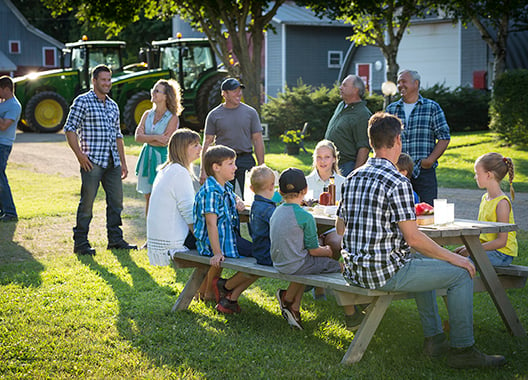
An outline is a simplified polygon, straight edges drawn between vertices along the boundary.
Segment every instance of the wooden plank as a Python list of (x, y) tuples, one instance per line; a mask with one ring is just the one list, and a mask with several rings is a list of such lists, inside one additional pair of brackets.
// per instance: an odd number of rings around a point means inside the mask
[(386, 311), (392, 300), (393, 296), (391, 295), (386, 295), (384, 296), (375, 297), (367, 311), (366, 315), (354, 337), (350, 345), (341, 362), (343, 364), (352, 364), (360, 361), (381, 321)]
[(188, 308), (190, 304), (207, 274), (209, 267), (204, 265), (198, 265), (194, 270), (184, 289), (177, 299), (172, 309), (173, 312), (177, 310), (184, 310)]
[(528, 277), (528, 268), (527, 266), (515, 265), (508, 265), (510, 266), (495, 267), (495, 271), (499, 274), (512, 275), (510, 276)]
[(484, 284), (496, 306), (499, 313), (510, 333), (515, 336), (526, 336), (526, 333), (515, 312), (508, 298), (505, 290), (499, 280), (494, 268), (492, 266), (487, 255), (480, 242), (478, 236), (464, 236), (465, 244), (473, 259), (481, 276), (480, 276)]

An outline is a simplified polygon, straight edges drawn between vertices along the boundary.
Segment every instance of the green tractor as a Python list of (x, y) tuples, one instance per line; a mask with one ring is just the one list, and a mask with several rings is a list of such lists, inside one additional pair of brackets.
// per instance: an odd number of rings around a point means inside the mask
[(150, 95), (150, 90), (158, 79), (173, 79), (179, 82), (182, 89), (184, 111), (181, 116), (181, 125), (196, 130), (202, 129), (208, 112), (222, 102), (220, 86), (227, 75), (227, 71), (219, 69), (214, 52), (206, 38), (178, 38), (160, 41), (153, 41), (151, 45), (140, 52), (140, 59), (147, 62), (148, 68), (134, 73), (128, 73), (112, 79), (112, 88), (111, 97), (120, 105), (122, 130), (129, 133), (134, 133), (143, 113), (151, 108)]
[[(123, 41), (88, 41), (84, 39), (77, 42), (67, 43), (61, 57), (61, 69), (38, 72), (15, 78), (15, 93), (22, 106), (23, 113), (18, 128), (26, 132), (37, 132), (52, 133), (61, 130), (66, 120), (69, 106), (77, 95), (90, 89), (91, 80), (90, 75), (93, 68), (99, 64), (106, 64), (112, 69), (114, 77), (133, 72), (122, 66), (122, 53), (126, 45)], [(64, 65), (67, 57), (70, 64)]]

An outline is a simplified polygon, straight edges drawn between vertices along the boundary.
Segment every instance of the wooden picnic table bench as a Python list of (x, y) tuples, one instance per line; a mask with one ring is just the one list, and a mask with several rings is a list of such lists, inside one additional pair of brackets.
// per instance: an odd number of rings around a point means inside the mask
[[(367, 348), (369, 343), (392, 300), (413, 298), (411, 294), (402, 292), (390, 292), (366, 289), (348, 284), (341, 273), (310, 275), (289, 275), (278, 272), (274, 267), (257, 264), (254, 258), (248, 257), (226, 258), (221, 267), (257, 276), (282, 280), (331, 289), (335, 295), (338, 305), (370, 304), (365, 317), (341, 362), (346, 365), (358, 362), (362, 357)], [(195, 269), (173, 307), (173, 311), (187, 309), (205, 277), (209, 269), (209, 257), (201, 256), (195, 250), (176, 254), (173, 261), (176, 268), (183, 268), (194, 267)], [(528, 276), (528, 267), (513, 265), (496, 268), (499, 280), (503, 288), (523, 288)], [(488, 291), (480, 277), (474, 277), (474, 292)], [(438, 295), (446, 295), (446, 289), (438, 289)]]

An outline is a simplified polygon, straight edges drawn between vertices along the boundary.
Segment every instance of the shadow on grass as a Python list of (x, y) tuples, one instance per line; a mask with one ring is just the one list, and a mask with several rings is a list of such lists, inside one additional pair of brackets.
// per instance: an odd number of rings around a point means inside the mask
[(14, 283), (26, 287), (40, 286), (42, 281), (41, 277), (41, 273), (44, 269), (43, 265), (33, 257), (32, 253), (13, 241), (18, 222), (9, 222), (5, 223), (0, 223), (0, 264), (3, 268), (0, 274), (0, 284)]
[[(344, 353), (340, 348), (349, 346), (350, 340), (346, 333), (328, 338), (316, 334), (314, 323), (324, 323), (320, 320), (308, 321), (308, 331), (292, 331), (278, 313), (273, 313), (263, 308), (248, 296), (240, 299), (243, 312), (237, 315), (221, 315), (214, 310), (214, 305), (193, 301), (189, 309), (173, 313), (171, 309), (179, 292), (168, 286), (160, 286), (144, 268), (139, 267), (127, 251), (115, 250), (112, 252), (131, 279), (131, 283), (124, 281), (91, 257), (78, 257), (79, 261), (101, 278), (111, 287), (119, 303), (117, 326), (120, 335), (148, 356), (151, 365), (170, 368), (177, 373), (198, 373), (213, 378), (250, 377), (258, 373), (261, 378), (265, 373), (271, 378), (284, 376), (284, 365), (294, 365), (295, 373), (304, 372), (301, 363), (307, 360), (321, 360), (337, 365)], [(179, 288), (183, 289), (192, 269), (178, 269), (175, 274)], [(274, 301), (273, 292), (263, 291), (263, 296)], [(314, 351), (309, 347), (318, 347)], [(262, 292), (259, 287), (255, 292)]]

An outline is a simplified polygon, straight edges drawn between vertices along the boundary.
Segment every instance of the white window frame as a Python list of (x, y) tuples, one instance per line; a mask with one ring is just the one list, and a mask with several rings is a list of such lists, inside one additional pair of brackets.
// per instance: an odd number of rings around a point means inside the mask
[[(55, 47), (49, 46), (46, 46), (42, 47), (42, 66), (45, 67), (57, 67), (57, 56)], [(46, 62), (46, 51), (47, 51), (49, 50), (53, 51), (53, 65), (47, 65)]]
[[(9, 53), (12, 54), (21, 54), (21, 49), (22, 51), (21, 44), (20, 40), (10, 40), (8, 41), (9, 45)], [(15, 42), (18, 46), (18, 52), (14, 52), (12, 49), (12, 44), (15, 44)]]
[[(330, 50), (329, 49), (327, 58), (328, 68), (335, 69), (339, 69), (342, 67), (343, 61), (343, 52), (341, 51), (334, 50)], [(332, 61), (336, 58), (340, 59), (338, 64), (332, 63)], [(335, 56), (337, 55), (338, 57)]]

